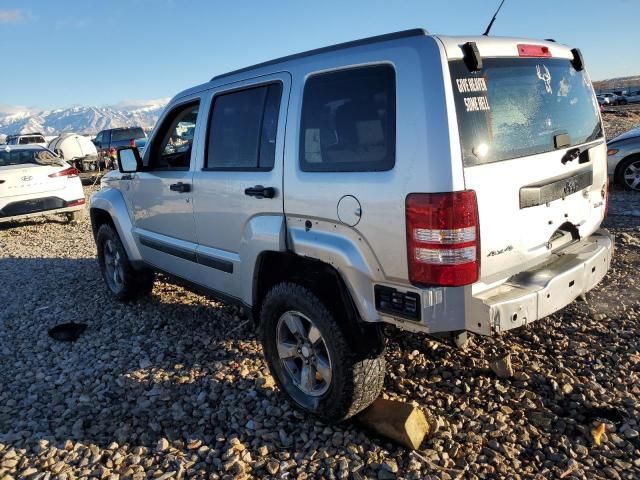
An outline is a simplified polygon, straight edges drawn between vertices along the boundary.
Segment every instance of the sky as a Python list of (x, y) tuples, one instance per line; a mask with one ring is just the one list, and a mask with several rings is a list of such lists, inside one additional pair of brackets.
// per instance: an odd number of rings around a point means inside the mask
[[(369, 36), (418, 27), (440, 34), (482, 34), (500, 0), (280, 0), (262, 1), (240, 0), (100, 0), (0, 0), (0, 46), (4, 59), (0, 80), (0, 106), (22, 106), (45, 109), (84, 105), (111, 105), (172, 96), (183, 89), (206, 81), (216, 74), (293, 53)], [(593, 80), (640, 74), (640, 29), (638, 25), (638, 0), (507, 0), (492, 29), (491, 35), (549, 38), (580, 48)]]

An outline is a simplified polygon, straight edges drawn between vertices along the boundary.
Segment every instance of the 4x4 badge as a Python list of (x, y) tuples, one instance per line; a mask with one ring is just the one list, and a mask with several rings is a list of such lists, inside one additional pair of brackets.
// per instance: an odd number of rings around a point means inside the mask
[(505, 247), (497, 250), (493, 250), (488, 253), (486, 257), (491, 257), (503, 254), (504, 253), (512, 251), (515, 248), (511, 245), (509, 245)]

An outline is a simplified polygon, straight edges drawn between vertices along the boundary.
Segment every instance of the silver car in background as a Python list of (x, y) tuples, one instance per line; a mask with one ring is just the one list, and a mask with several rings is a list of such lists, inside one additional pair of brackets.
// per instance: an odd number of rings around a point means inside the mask
[(608, 142), (608, 171), (609, 175), (615, 183), (629, 190), (640, 191), (640, 126), (639, 126), (621, 135), (618, 136)]
[(617, 105), (621, 103), (621, 97), (613, 93), (606, 93), (602, 94), (597, 94), (598, 104), (605, 106), (613, 106)]
[(640, 102), (640, 89), (634, 89), (636, 90), (631, 90), (624, 94), (624, 99), (629, 103), (636, 103)]

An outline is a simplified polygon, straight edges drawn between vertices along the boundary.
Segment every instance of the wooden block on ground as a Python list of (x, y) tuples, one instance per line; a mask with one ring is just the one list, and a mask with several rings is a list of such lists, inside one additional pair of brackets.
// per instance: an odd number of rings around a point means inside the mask
[(388, 438), (401, 445), (411, 449), (418, 449), (421, 443), (430, 430), (429, 424), (422, 410), (407, 403), (379, 398), (375, 402), (356, 417), (357, 422), (366, 428), (380, 435)]

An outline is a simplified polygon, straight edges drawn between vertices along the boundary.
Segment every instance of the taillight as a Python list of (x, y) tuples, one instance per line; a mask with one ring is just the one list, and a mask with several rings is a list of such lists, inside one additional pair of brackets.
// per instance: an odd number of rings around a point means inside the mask
[(520, 57), (552, 57), (551, 53), (548, 47), (539, 45), (521, 44), (517, 45), (518, 52)]
[(109, 154), (110, 156), (115, 157), (117, 152), (116, 153), (116, 149), (113, 147), (112, 146), (109, 150)]
[(82, 199), (79, 199), (67, 202), (66, 205), (68, 207), (83, 205), (87, 202), (86, 201), (83, 197)]
[(130, 140), (129, 145), (129, 146), (134, 147), (136, 146), (135, 141), (134, 139)]
[(66, 176), (70, 178), (73, 178), (79, 176), (80, 172), (79, 170), (74, 167), (70, 167), (60, 171), (50, 174), (49, 177), (61, 177)]
[(476, 194), (472, 189), (449, 193), (417, 193), (408, 195), (406, 199), (406, 221), (409, 276), (411, 283), (423, 285), (454, 286), (468, 285), (477, 281), (479, 277), (480, 259), (479, 221)]

